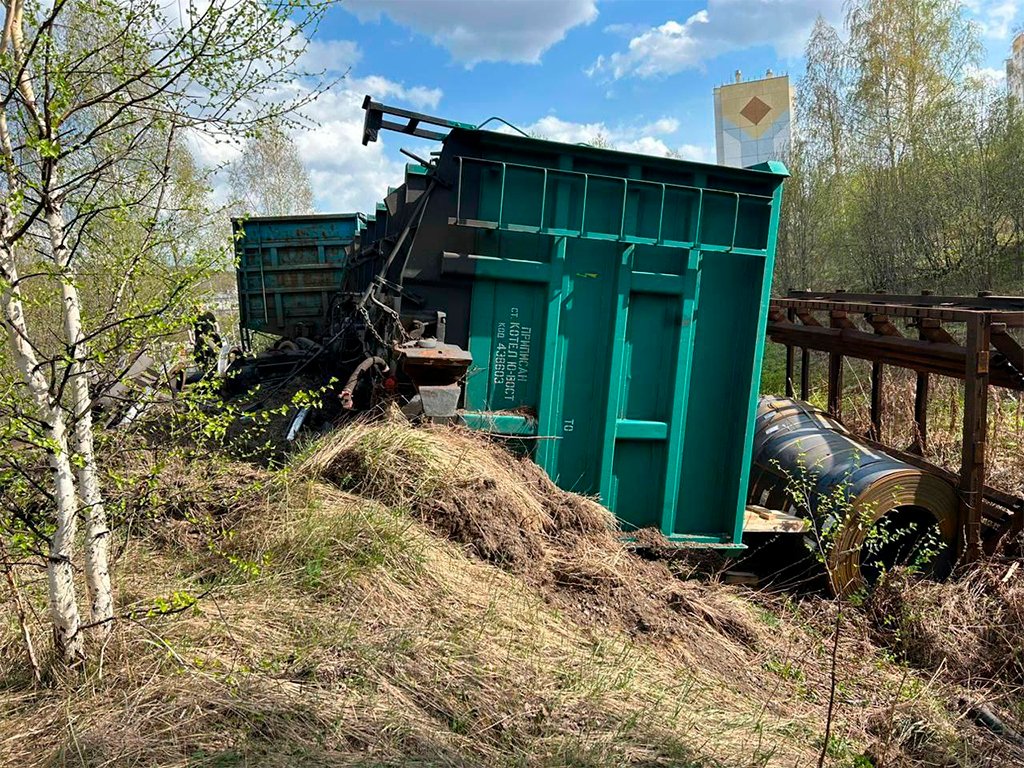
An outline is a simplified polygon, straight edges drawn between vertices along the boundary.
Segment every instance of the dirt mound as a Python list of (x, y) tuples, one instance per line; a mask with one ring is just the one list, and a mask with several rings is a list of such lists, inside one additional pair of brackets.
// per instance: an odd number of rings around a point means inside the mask
[(597, 542), (611, 543), (614, 521), (610, 513), (594, 501), (558, 489), (532, 461), (514, 456), (475, 433), (457, 428), (416, 429), (399, 421), (351, 425), (324, 439), (319, 448), (302, 463), (298, 472), (321, 478), (392, 507), (407, 509), (452, 540), (469, 545), (478, 557), (523, 575), (537, 571), (546, 553), (560, 535)]
[(758, 631), (747, 614), (726, 601), (713, 601), (696, 594), (698, 587), (679, 581), (664, 563), (642, 560), (620, 542), (611, 513), (594, 500), (559, 489), (534, 462), (514, 455), (479, 433), (451, 427), (414, 428), (402, 419), (352, 424), (323, 439), (298, 467), (298, 475), (320, 479), (395, 509), (404, 509), (442, 535), (466, 546), (476, 556), (523, 578), (559, 607), (570, 609), (589, 620), (639, 633), (664, 637), (694, 633), (696, 626), (706, 626), (744, 645), (756, 646)]

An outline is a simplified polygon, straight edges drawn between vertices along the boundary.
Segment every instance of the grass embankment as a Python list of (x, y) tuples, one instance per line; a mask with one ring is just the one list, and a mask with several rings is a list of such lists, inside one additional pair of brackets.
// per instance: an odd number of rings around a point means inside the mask
[[(828, 708), (835, 603), (763, 596), (704, 581), (685, 580), (661, 561), (647, 561), (621, 547), (603, 507), (558, 489), (535, 467), (463, 431), (415, 430), (401, 422), (352, 426), (327, 438), (285, 470), (272, 474), (223, 461), (202, 468), (174, 462), (163, 468), (149, 505), (155, 515), (128, 541), (116, 568), (120, 606), (132, 616), (117, 623), (112, 639), (82, 677), (50, 677), (45, 688), (31, 686), (13, 618), (0, 627), (0, 765), (177, 766), (462, 765), (512, 766), (814, 766), (821, 750)], [(835, 713), (826, 764), (841, 766), (1012, 766), (1022, 753), (962, 716), (972, 704), (1010, 693), (1021, 666), (983, 672), (998, 681), (959, 679), (976, 655), (1017, 648), (1011, 631), (966, 648), (979, 628), (967, 627), (920, 642), (917, 590), (894, 587), (873, 623), (869, 612), (847, 608), (838, 645)], [(955, 676), (945, 665), (941, 642), (955, 637), (960, 654)], [(43, 616), (41, 584), (33, 587), (36, 615)], [(895, 652), (874, 644), (884, 629)]]

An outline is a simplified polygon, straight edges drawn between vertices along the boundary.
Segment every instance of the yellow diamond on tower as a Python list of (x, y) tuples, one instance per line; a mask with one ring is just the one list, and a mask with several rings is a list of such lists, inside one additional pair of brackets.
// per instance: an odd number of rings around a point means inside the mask
[(754, 95), (739, 113), (755, 125), (759, 124), (771, 110), (770, 106)]
[(738, 70), (734, 82), (714, 88), (714, 99), (717, 157), (719, 163), (734, 166), (747, 167), (771, 160), (783, 159), (789, 154), (791, 138), (792, 93), (787, 76), (774, 76), (769, 70), (764, 78), (746, 81)]

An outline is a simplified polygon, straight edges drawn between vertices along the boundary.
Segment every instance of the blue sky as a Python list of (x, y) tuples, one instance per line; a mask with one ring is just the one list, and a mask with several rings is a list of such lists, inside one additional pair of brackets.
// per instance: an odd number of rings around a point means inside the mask
[[(295, 135), (304, 161), (311, 174), (319, 211), (368, 210), (390, 185), (400, 182), (404, 160), (397, 148), (423, 146), (415, 140), (386, 133), (376, 145), (361, 147), (362, 97), (366, 92), (383, 101), (471, 123), (496, 115), (555, 140), (586, 141), (601, 133), (619, 148), (658, 154), (672, 150), (692, 159), (714, 160), (712, 88), (731, 80), (736, 68), (752, 78), (770, 69), (797, 79), (803, 71), (802, 47), (818, 13), (838, 25), (842, 16), (842, 0), (707, 0), (692, 2), (665, 0), (347, 0), (330, 11), (311, 43), (307, 66), (349, 75), (309, 109), (316, 126)], [(970, 0), (964, 4), (986, 48), (985, 70), (998, 80), (1012, 34), (1024, 21), (1024, 0)]]

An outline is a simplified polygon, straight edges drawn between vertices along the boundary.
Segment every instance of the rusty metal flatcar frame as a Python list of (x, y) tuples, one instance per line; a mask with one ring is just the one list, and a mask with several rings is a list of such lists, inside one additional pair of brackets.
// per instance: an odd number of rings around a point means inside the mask
[[(946, 297), (927, 294), (911, 295), (795, 292), (771, 301), (767, 332), (769, 339), (786, 346), (786, 395), (794, 397), (796, 350), (800, 348), (800, 398), (808, 399), (810, 350), (828, 353), (828, 412), (837, 419), (842, 418), (843, 357), (852, 357), (872, 362), (869, 440), (878, 443), (883, 419), (882, 384), (885, 364), (917, 371), (914, 415), (916, 435), (912, 446), (897, 452), (899, 458), (931, 470), (951, 481), (957, 488), (960, 500), (961, 555), (967, 560), (977, 559), (984, 549), (991, 549), (1006, 535), (1020, 534), (1024, 520), (1024, 499), (986, 485), (985, 458), (989, 385), (1024, 392), (1024, 349), (1009, 330), (1024, 327), (1024, 297), (980, 295), (976, 297)], [(931, 374), (964, 380), (965, 400), (960, 474), (949, 472), (921, 458), (927, 443), (927, 401)], [(963, 343), (943, 326), (952, 323), (964, 325)], [(918, 333), (908, 337), (893, 320), (901, 319)]]

